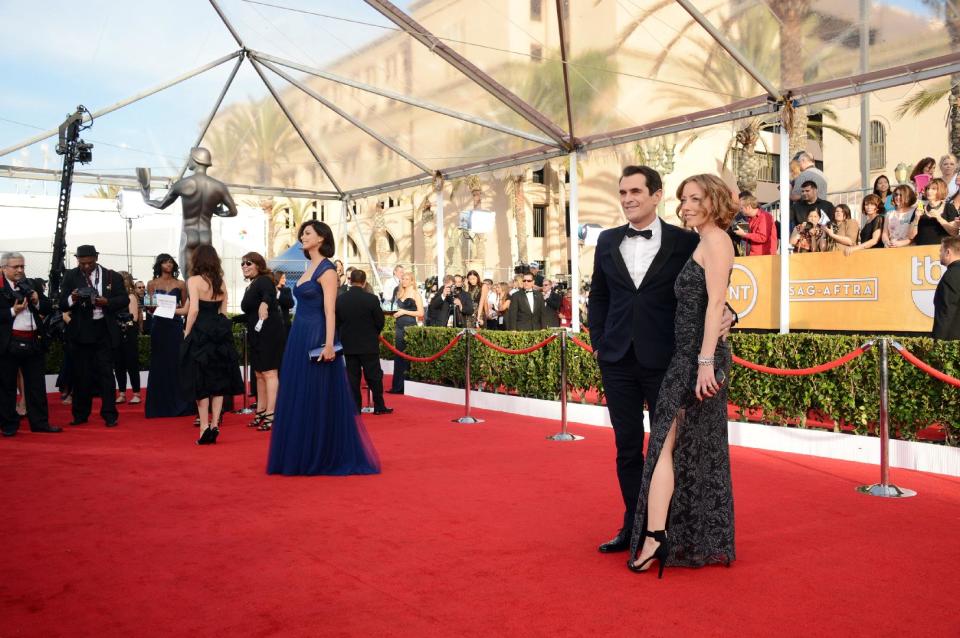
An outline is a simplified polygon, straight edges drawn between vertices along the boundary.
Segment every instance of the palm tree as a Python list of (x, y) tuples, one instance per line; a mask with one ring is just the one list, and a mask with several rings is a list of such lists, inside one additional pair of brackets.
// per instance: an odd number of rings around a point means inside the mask
[[(948, 98), (947, 118), (948, 122), (948, 139), (950, 151), (955, 155), (960, 154), (960, 74), (953, 74), (946, 79), (928, 88), (923, 89), (913, 96), (903, 102), (896, 112), (897, 119), (901, 119), (907, 115), (918, 115), (926, 111)], [(948, 36), (951, 50), (956, 51), (960, 42), (960, 2), (956, 0), (921, 0), (924, 4), (938, 11), (942, 15)]]
[(118, 186), (114, 185), (109, 185), (105, 187), (102, 185), (98, 186), (94, 192), (94, 197), (105, 199), (116, 199), (122, 189)]

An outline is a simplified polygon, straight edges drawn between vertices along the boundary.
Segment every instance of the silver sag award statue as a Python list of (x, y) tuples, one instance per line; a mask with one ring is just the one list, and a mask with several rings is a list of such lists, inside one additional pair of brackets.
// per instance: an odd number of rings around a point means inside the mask
[(150, 200), (150, 168), (137, 168), (137, 175), (145, 203), (155, 208), (164, 209), (171, 205), (177, 198), (181, 198), (182, 212), (182, 231), (180, 247), (180, 263), (184, 279), (192, 274), (191, 256), (194, 249), (200, 245), (210, 245), (212, 237), (211, 228), (211, 220), (213, 215), (224, 217), (234, 217), (238, 214), (235, 204), (225, 184), (207, 175), (206, 171), (212, 164), (210, 152), (204, 147), (191, 148), (189, 168), (194, 171), (192, 175), (183, 178), (174, 183), (162, 200)]

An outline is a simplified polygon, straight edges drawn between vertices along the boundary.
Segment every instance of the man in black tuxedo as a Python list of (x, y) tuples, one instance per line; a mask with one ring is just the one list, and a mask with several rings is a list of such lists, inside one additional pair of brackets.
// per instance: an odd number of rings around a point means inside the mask
[(81, 425), (87, 422), (91, 411), (93, 388), (98, 388), (101, 399), (101, 415), (109, 428), (117, 425), (118, 415), (115, 405), (115, 393), (112, 352), (119, 345), (121, 336), (116, 313), (128, 308), (129, 298), (121, 276), (117, 273), (104, 268), (97, 263), (98, 253), (93, 245), (80, 245), (76, 253), (78, 267), (67, 272), (61, 285), (60, 311), (70, 312), (71, 318), (66, 334), (75, 367), (76, 386), (72, 406), (73, 420), (70, 425)]
[(933, 338), (940, 340), (960, 340), (960, 237), (948, 237), (942, 241), (940, 251), (940, 262), (944, 267), (944, 271), (935, 291), (934, 300), (934, 313)]
[(533, 274), (528, 273), (523, 275), (523, 289), (516, 291), (511, 296), (505, 324), (507, 330), (518, 331), (540, 330), (548, 327), (545, 310), (545, 301), (542, 293), (534, 288), (535, 279)]
[(15, 252), (0, 254), (0, 264), (3, 274), (0, 290), (0, 430), (3, 436), (15, 436), (19, 427), (19, 416), (16, 412), (17, 373), (22, 371), (28, 420), (32, 432), (54, 433), (61, 432), (62, 428), (51, 426), (48, 420), (48, 408), (45, 381), (45, 361), (46, 341), (43, 329), (43, 317), (52, 313), (52, 303), (24, 275), (25, 264), (23, 255)]
[(544, 279), (542, 284), (541, 289), (545, 304), (544, 313), (545, 328), (556, 328), (560, 327), (560, 318), (559, 314), (562, 303), (563, 296), (560, 291), (555, 288), (551, 279)]
[[(661, 176), (648, 166), (626, 166), (619, 184), (620, 203), (628, 224), (603, 231), (596, 245), (588, 311), (591, 340), (600, 370), (610, 416), (615, 435), (617, 476), (625, 508), (621, 529), (613, 539), (599, 546), (599, 551), (606, 553), (628, 550), (643, 473), (644, 403), (653, 422), (660, 386), (674, 351), (674, 318), (677, 301), (674, 291), (674, 281), (698, 244), (698, 234), (660, 221), (656, 210), (663, 196)], [(732, 315), (726, 314), (723, 335), (729, 329)]]
[(385, 325), (384, 314), (377, 296), (365, 291), (366, 277), (364, 270), (354, 269), (350, 275), (350, 289), (336, 298), (336, 318), (348, 375), (358, 412), (362, 407), (361, 390), (361, 369), (373, 396), (374, 406), (374, 414), (390, 414), (393, 410), (385, 406), (383, 392), (383, 374), (380, 366), (378, 337)]

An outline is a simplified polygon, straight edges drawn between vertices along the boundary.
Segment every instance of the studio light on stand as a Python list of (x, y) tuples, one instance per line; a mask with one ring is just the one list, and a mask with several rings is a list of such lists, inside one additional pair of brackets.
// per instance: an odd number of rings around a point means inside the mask
[(142, 218), (151, 213), (153, 209), (146, 205), (140, 192), (128, 190), (120, 190), (117, 195), (117, 209), (119, 214), (122, 219), (126, 220), (126, 239), (127, 271), (133, 276), (132, 257), (132, 238), (133, 220)]

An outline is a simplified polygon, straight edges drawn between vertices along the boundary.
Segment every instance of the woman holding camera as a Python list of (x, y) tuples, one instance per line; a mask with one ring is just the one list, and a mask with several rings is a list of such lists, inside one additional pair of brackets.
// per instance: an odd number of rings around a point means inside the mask
[(826, 252), (826, 234), (823, 227), (820, 224), (820, 210), (812, 210), (808, 213), (806, 222), (797, 225), (790, 238), (790, 243), (796, 253), (822, 252)]
[(147, 284), (147, 293), (152, 303), (148, 307), (156, 307), (156, 295), (163, 294), (175, 297), (177, 305), (174, 318), (165, 318), (154, 315), (151, 330), (151, 355), (145, 406), (145, 418), (177, 417), (194, 414), (196, 407), (186, 400), (181, 389), (178, 357), (183, 338), (183, 317), (188, 310), (182, 303), (187, 298), (185, 282), (179, 278), (179, 266), (170, 254), (162, 253), (156, 258), (153, 270), (154, 278)]
[(853, 219), (849, 207), (845, 204), (839, 204), (835, 207), (834, 214), (834, 222), (822, 228), (827, 237), (827, 248), (831, 251), (841, 251), (846, 247), (854, 246), (858, 242), (860, 227), (857, 221)]
[[(395, 322), (395, 347), (401, 351), (405, 351), (405, 328), (416, 326), (418, 321), (423, 319), (423, 303), (419, 293), (412, 273), (408, 271), (402, 275), (400, 284), (396, 293), (397, 309), (394, 314)], [(404, 394), (404, 379), (409, 363), (401, 357), (395, 357), (391, 389), (387, 392), (393, 394)]]
[(132, 276), (129, 272), (121, 271), (121, 275), (129, 297), (128, 313), (117, 313), (117, 317), (120, 322), (121, 334), (121, 342), (114, 352), (114, 363), (118, 392), (116, 403), (124, 403), (126, 399), (127, 376), (129, 376), (132, 393), (130, 404), (139, 404), (141, 400), (140, 394), (139, 351), (138, 345), (141, 332), (142, 320), (139, 300)]

